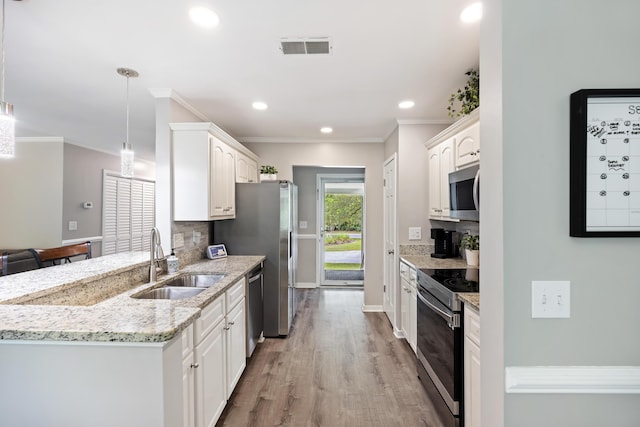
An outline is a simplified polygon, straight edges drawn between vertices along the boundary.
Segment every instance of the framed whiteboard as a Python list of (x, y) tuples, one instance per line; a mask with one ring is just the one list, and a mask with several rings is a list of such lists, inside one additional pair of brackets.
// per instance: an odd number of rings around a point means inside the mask
[(570, 235), (578, 237), (640, 237), (640, 89), (584, 89), (571, 94), (570, 139)]

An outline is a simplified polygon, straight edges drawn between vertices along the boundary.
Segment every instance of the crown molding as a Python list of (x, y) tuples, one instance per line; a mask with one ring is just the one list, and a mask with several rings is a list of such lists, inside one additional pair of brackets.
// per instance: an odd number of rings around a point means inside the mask
[(307, 138), (285, 137), (238, 137), (237, 140), (243, 143), (271, 143), (294, 144), (298, 143), (305, 144), (330, 143), (357, 144), (365, 144), (376, 143), (374, 144), (384, 143), (384, 139), (377, 137), (351, 138), (338, 138), (334, 139), (324, 138)]
[(163, 99), (168, 98), (176, 102), (183, 107), (193, 114), (201, 120), (205, 122), (211, 122), (211, 120), (205, 115), (194, 107), (174, 90), (170, 88), (150, 88), (149, 91), (154, 98), (159, 99)]

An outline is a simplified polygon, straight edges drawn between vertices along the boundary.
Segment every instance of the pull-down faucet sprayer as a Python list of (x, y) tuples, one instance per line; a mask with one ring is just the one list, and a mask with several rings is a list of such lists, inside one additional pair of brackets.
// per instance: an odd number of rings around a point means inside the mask
[(158, 272), (162, 270), (160, 265), (160, 261), (164, 258), (164, 254), (161, 245), (161, 239), (159, 231), (157, 227), (153, 227), (151, 231), (150, 248), (149, 282), (151, 283), (156, 281)]

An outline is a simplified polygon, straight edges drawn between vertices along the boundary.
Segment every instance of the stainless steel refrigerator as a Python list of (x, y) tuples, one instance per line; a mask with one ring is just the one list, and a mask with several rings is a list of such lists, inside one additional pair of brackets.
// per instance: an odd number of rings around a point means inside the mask
[(236, 218), (232, 220), (215, 221), (213, 225), (213, 242), (217, 244), (224, 243), (229, 255), (265, 255), (264, 273), (263, 301), (264, 337), (288, 336), (295, 313), (295, 280), (297, 257), (296, 237), (297, 233), (297, 188), (293, 183), (286, 181), (271, 181), (258, 184), (250, 183), (236, 183)]

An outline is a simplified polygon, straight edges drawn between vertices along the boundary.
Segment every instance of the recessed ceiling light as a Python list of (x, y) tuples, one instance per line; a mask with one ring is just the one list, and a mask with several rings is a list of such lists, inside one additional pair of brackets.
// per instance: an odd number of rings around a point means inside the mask
[(482, 3), (478, 2), (479, 3), (474, 3), (468, 6), (461, 12), (460, 17), (461, 21), (467, 23), (471, 23), (479, 21), (482, 17), (483, 8), (482, 7)]
[(252, 107), (257, 110), (265, 110), (269, 107), (268, 106), (267, 104), (263, 102), (257, 101), (252, 104)]
[(414, 101), (408, 100), (407, 100), (400, 102), (398, 105), (399, 108), (403, 109), (407, 109), (411, 108), (415, 105)]
[(330, 127), (322, 127), (321, 130), (321, 132), (326, 134), (334, 132), (332, 131), (334, 130)]
[(189, 10), (189, 15), (192, 21), (198, 25), (205, 28), (211, 28), (216, 27), (219, 23), (219, 19), (216, 13), (210, 9), (203, 7), (195, 7)]

